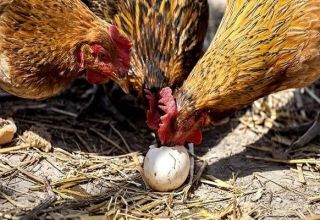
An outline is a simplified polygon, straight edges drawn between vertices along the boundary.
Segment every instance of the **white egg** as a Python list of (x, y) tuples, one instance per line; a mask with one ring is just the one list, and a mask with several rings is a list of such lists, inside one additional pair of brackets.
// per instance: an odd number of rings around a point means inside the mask
[(178, 188), (184, 183), (188, 176), (190, 168), (190, 158), (187, 149), (183, 146), (167, 147), (165, 146), (158, 148), (151, 146), (144, 160), (144, 167), (143, 165), (145, 179), (149, 186), (155, 190), (164, 192), (173, 190)]

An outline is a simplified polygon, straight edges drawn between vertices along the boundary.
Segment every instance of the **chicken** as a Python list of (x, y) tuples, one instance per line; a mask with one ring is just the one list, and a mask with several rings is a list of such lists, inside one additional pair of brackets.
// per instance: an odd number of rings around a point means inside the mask
[(131, 43), (125, 36), (118, 31), (117, 27), (106, 22), (96, 16), (79, 0), (50, 0), (46, 1), (38, 0), (23, 1), (17, 0), (2, 0), (0, 6), (0, 87), (11, 94), (24, 98), (33, 99), (43, 99), (54, 95), (64, 90), (73, 79), (85, 73), (88, 81), (92, 83), (104, 83), (111, 79), (123, 78), (127, 74), (130, 64), (130, 53)]
[(160, 112), (157, 106), (157, 102), (160, 90), (167, 86), (174, 88), (181, 85), (182, 81), (186, 78), (202, 54), (203, 56), (202, 48), (208, 24), (208, 7), (207, 0), (127, 0), (119, 6), (118, 13), (114, 19), (119, 29), (123, 31), (132, 41), (133, 46), (131, 60), (131, 68), (126, 78), (120, 80), (119, 84), (125, 91), (141, 98), (146, 103), (147, 113), (147, 125), (152, 129), (156, 129), (157, 127)]
[(275, 92), (291, 88), (297, 88), (306, 86), (320, 78), (320, 0), (285, 0), (281, 1), (265, 0), (246, 1), (242, 0), (229, 0), (221, 25), (207, 52), (199, 61), (181, 87), (173, 92), (169, 87), (164, 88), (160, 93), (159, 107), (165, 112), (161, 117), (157, 132), (162, 143), (171, 145), (192, 142), (197, 144), (201, 143), (201, 128), (213, 124), (229, 114), (251, 103), (259, 98)]
[[(90, 90), (91, 93), (90, 98), (87, 103), (83, 106), (77, 116), (78, 119), (81, 119), (87, 116), (92, 112), (97, 112), (98, 109), (100, 112), (107, 113), (117, 121), (120, 122), (129, 122), (128, 120), (114, 104), (111, 99), (113, 94), (114, 87), (120, 90), (116, 83), (111, 81), (106, 84), (95, 84)], [(117, 12), (117, 2), (114, 0), (82, 0), (82, 2), (86, 4), (92, 12), (99, 17), (107, 22), (112, 23)]]

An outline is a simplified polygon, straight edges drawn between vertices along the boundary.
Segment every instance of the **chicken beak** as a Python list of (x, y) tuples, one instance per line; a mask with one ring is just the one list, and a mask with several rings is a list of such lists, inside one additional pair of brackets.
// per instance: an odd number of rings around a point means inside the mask
[(130, 90), (129, 91), (129, 86), (127, 82), (127, 79), (125, 78), (126, 79), (116, 80), (117, 83), (122, 89), (126, 94), (129, 94)]

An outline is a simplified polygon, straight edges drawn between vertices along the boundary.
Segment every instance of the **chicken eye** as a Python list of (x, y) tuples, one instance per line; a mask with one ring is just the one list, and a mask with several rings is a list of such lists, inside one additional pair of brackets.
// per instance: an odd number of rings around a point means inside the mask
[(102, 53), (100, 53), (99, 56), (99, 58), (103, 60), (107, 57), (106, 54)]

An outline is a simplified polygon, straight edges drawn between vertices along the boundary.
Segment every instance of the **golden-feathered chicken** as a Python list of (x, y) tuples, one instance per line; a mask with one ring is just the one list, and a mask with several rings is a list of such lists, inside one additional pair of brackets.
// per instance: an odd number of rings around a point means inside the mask
[(157, 130), (160, 118), (160, 112), (157, 105), (160, 90), (167, 86), (174, 88), (181, 85), (183, 81), (188, 75), (202, 54), (202, 48), (208, 24), (208, 7), (207, 0), (128, 0), (121, 2), (118, 8), (118, 13), (115, 18), (118, 28), (126, 34), (132, 42), (131, 68), (127, 77), (119, 83), (125, 91), (138, 96), (149, 102), (149, 109), (147, 115), (147, 123), (150, 128)]
[(20, 97), (35, 99), (41, 99), (49, 97), (58, 93), (67, 87), (71, 81), (84, 72), (89, 82), (96, 83), (106, 82), (110, 79), (117, 79), (123, 77), (127, 74), (130, 64), (130, 52), (131, 44), (127, 38), (120, 34), (116, 26), (110, 24), (97, 17), (79, 0), (50, 0), (46, 1), (38, 0), (23, 1), (19, 0), (2, 0), (0, 4), (0, 87), (6, 91)]
[(320, 78), (320, 0), (275, 0), (229, 0), (224, 17), (217, 33), (208, 50), (192, 71), (181, 87), (172, 96), (170, 88), (165, 88), (159, 93), (162, 97), (159, 101), (165, 114), (161, 118), (158, 133), (160, 139), (163, 144), (183, 144), (187, 142), (201, 143), (201, 128), (212, 122), (216, 122), (224, 116), (250, 103), (259, 98), (274, 92), (291, 88), (303, 87)]

